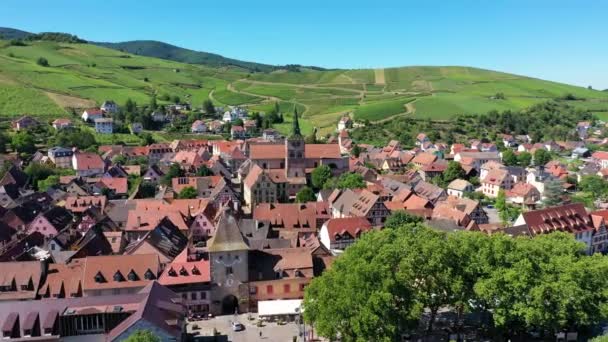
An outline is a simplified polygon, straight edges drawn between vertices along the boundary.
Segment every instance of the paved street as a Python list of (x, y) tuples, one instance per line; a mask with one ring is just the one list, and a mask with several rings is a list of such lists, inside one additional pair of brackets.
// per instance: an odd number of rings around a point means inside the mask
[[(236, 320), (245, 326), (245, 330), (238, 332), (234, 332), (231, 327), (231, 322), (235, 320), (235, 315), (220, 316), (207, 320), (192, 322), (188, 323), (187, 330), (189, 333), (198, 331), (202, 337), (206, 334), (211, 335), (215, 328), (219, 333), (228, 335), (228, 341), (237, 342), (265, 341), (272, 342), (292, 342), (294, 336), (298, 336), (298, 326), (294, 323), (289, 323), (282, 325), (275, 323), (265, 322), (263, 327), (256, 327), (257, 315), (252, 314), (253, 320), (248, 320), (248, 314), (243, 314), (236, 317)], [(194, 325), (198, 325), (198, 329), (193, 330)], [(297, 341), (303, 341), (299, 337)], [(262, 334), (260, 338), (260, 331)]]

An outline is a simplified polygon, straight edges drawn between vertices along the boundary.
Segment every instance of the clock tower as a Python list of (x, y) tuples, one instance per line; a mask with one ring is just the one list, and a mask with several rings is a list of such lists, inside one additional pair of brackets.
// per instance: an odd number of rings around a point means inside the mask
[(285, 141), (285, 170), (287, 178), (300, 177), (305, 177), (305, 145), (303, 137), (300, 130), (297, 109), (294, 109), (292, 132)]
[(210, 312), (215, 315), (224, 314), (233, 314), (236, 312), (243, 312), (248, 304), (248, 252), (249, 248), (244, 239), (238, 227), (237, 222), (230, 208), (225, 207), (223, 212), (218, 222), (218, 226), (214, 235), (209, 241), (208, 245), (211, 279), (211, 295), (212, 303), (210, 308)]

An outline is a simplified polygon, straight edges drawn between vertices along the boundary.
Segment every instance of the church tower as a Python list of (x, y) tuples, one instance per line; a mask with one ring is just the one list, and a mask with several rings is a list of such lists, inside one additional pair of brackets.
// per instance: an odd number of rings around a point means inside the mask
[(301, 133), (299, 125), (297, 109), (294, 109), (294, 114), (292, 131), (285, 141), (285, 170), (287, 178), (296, 177), (305, 177), (305, 146), (304, 139)]

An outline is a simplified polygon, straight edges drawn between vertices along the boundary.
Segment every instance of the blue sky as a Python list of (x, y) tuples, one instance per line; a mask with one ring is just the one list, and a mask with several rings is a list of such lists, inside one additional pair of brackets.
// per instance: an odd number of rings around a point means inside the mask
[(563, 0), (478, 0), (358, 1), (354, 0), (260, 1), (222, 0), (218, 1), (100, 0), (2, 0), (0, 11), (0, 25), (34, 32), (51, 31), (71, 32), (87, 40), (104, 41), (121, 41), (139, 39), (159, 40), (196, 50), (218, 53), (228, 57), (271, 64), (293, 63), (326, 67), (357, 68), (420, 65), (466, 65), (509, 72), (583, 86), (591, 85), (596, 88), (608, 88), (608, 28), (605, 23), (608, 12), (608, 1)]

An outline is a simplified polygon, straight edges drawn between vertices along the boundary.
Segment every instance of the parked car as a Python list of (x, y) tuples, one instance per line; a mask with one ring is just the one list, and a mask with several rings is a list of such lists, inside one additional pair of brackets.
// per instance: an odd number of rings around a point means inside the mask
[(245, 329), (244, 325), (238, 322), (232, 322), (232, 330), (236, 332), (240, 331), (245, 330)]

